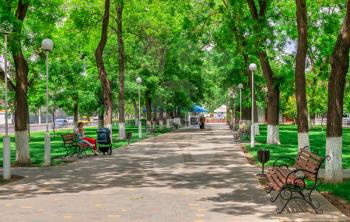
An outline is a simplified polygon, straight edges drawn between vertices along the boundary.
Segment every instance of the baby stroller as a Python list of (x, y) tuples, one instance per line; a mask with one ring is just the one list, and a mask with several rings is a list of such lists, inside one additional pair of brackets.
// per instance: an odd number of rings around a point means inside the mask
[(97, 136), (96, 145), (99, 151), (103, 153), (104, 156), (106, 152), (107, 153), (110, 155), (112, 154), (112, 148), (111, 137), (111, 133), (109, 129), (107, 128), (101, 128), (97, 130)]

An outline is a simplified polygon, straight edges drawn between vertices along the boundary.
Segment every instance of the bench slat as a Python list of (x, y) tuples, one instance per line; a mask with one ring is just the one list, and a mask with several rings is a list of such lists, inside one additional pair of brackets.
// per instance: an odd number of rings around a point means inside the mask
[(317, 169), (320, 163), (320, 161), (318, 161), (312, 158), (311, 156), (304, 152), (300, 152), (298, 155), (297, 162), (298, 160), (308, 162), (308, 166), (309, 164), (312, 168)]

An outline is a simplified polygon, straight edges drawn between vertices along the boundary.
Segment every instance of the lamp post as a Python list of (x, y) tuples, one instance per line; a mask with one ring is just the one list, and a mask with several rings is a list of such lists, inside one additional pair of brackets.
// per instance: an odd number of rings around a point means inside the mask
[(8, 88), (7, 67), (7, 37), (9, 33), (4, 32), (4, 66), (5, 86), (5, 135), (3, 138), (3, 179), (8, 181), (11, 177), (11, 165), (10, 144), (10, 138), (8, 135)]
[(238, 86), (238, 88), (240, 92), (240, 116), (239, 120), (240, 124), (241, 122), (242, 118), (241, 120), (242, 114), (242, 93), (243, 85), (241, 82)]
[(138, 85), (138, 97), (139, 107), (139, 111), (138, 120), (139, 118), (138, 125), (139, 137), (141, 140), (142, 136), (142, 129), (141, 114), (141, 107), (140, 102), (141, 104), (140, 97), (140, 86), (142, 83), (142, 81), (141, 77), (137, 77), (136, 80), (136, 81)]
[(53, 46), (53, 41), (50, 39), (45, 39), (42, 41), (41, 48), (44, 50), (45, 54), (46, 74), (46, 123), (45, 142), (44, 166), (50, 166), (51, 162), (51, 155), (50, 136), (49, 132), (48, 115), (49, 112), (48, 107), (48, 100), (49, 102), (48, 93), (48, 75), (49, 77), (48, 68), (48, 55), (51, 50), (52, 52)]
[(257, 67), (258, 66), (254, 63), (253, 63), (249, 65), (249, 70), (251, 71), (252, 77), (252, 93), (251, 98), (252, 96), (251, 115), (251, 147), (255, 147), (255, 134), (254, 117), (254, 71), (256, 71)]

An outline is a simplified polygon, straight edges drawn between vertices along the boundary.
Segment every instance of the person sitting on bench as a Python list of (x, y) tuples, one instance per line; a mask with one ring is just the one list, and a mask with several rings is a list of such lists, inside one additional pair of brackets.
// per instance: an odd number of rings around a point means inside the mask
[(85, 136), (84, 125), (84, 123), (79, 121), (78, 126), (75, 130), (75, 132), (77, 135), (77, 142), (80, 143), (85, 143), (89, 145), (92, 149), (94, 154), (97, 155), (98, 155), (98, 153), (96, 147), (96, 140), (92, 138), (89, 138)]

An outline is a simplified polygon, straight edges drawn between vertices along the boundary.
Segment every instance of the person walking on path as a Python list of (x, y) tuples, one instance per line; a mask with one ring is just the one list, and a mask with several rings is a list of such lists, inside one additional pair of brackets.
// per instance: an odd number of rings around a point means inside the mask
[(77, 135), (77, 142), (80, 143), (86, 143), (91, 147), (92, 147), (93, 152), (95, 155), (99, 155), (98, 154), (96, 146), (96, 139), (90, 138), (85, 136), (84, 125), (84, 123), (79, 121), (78, 126), (75, 130), (75, 132)]
[(205, 123), (205, 118), (202, 114), (200, 117), (200, 129), (204, 129)]

